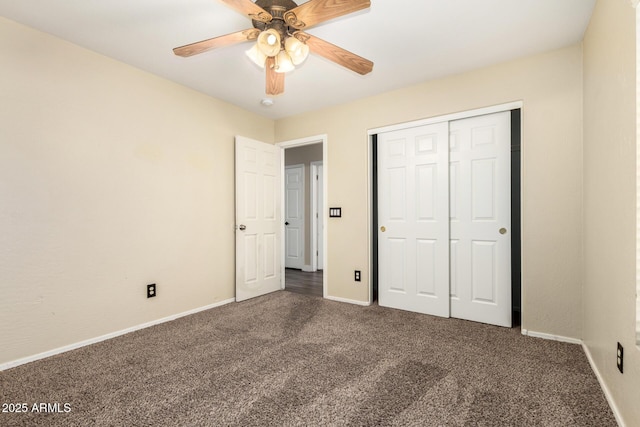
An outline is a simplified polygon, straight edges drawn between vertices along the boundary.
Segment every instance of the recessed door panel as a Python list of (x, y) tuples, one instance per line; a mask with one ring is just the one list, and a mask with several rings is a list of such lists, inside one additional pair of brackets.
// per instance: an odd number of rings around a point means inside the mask
[(437, 297), (437, 276), (436, 274), (439, 269), (447, 267), (437, 264), (437, 241), (432, 239), (417, 239), (416, 244), (417, 270), (416, 274), (417, 292), (420, 295), (432, 297)]
[(257, 157), (258, 149), (255, 147), (242, 147), (243, 163), (249, 167), (255, 168), (257, 163)]
[(287, 219), (301, 219), (300, 204), (300, 193), (299, 189), (294, 189), (288, 188), (286, 191), (286, 201), (287, 199), (286, 208), (286, 213)]
[(269, 175), (265, 175), (263, 179), (264, 205), (264, 212), (263, 216), (265, 220), (275, 221), (276, 217), (276, 204), (279, 198), (275, 191), (276, 189), (275, 183), (277, 177)]
[(458, 260), (459, 242), (456, 240), (450, 240), (450, 298), (458, 298), (458, 277), (459, 269)]
[(389, 201), (388, 211), (389, 213), (389, 220), (394, 221), (405, 221), (407, 216), (406, 211), (406, 167), (401, 167), (397, 168), (388, 169), (388, 186), (387, 197)]
[(287, 257), (291, 257), (298, 258), (299, 256), (299, 243), (301, 230), (298, 228), (290, 225), (286, 227), (285, 235), (287, 240), (286, 243), (286, 251)]
[(395, 159), (400, 158), (403, 162), (405, 157), (406, 144), (406, 140), (403, 138), (399, 139), (389, 140), (386, 145), (388, 148), (387, 150), (389, 159)]
[(416, 155), (435, 154), (438, 148), (437, 142), (438, 134), (428, 134), (426, 135), (420, 135), (416, 136), (415, 141), (415, 147)]
[(449, 192), (450, 220), (453, 221), (459, 220), (457, 207), (459, 203), (459, 197), (458, 186), (460, 182), (460, 163), (457, 161), (452, 161), (449, 165), (450, 178), (449, 185), (450, 190)]
[(490, 159), (479, 159), (471, 161), (471, 173), (472, 177), (471, 182), (472, 187), (471, 191), (472, 199), (472, 217), (474, 221), (496, 221), (496, 158)]
[(472, 250), (472, 300), (475, 302), (496, 304), (496, 296), (497, 288), (495, 267), (496, 263), (496, 242), (474, 241), (471, 246)]
[(390, 238), (388, 241), (388, 258), (390, 262), (389, 271), (389, 289), (394, 292), (406, 293), (406, 279), (405, 275), (406, 255), (406, 239), (398, 238)]
[[(494, 148), (497, 146), (496, 133), (496, 124), (491, 124), (486, 126), (475, 126), (470, 129), (471, 135), (471, 147), (473, 150), (485, 148), (489, 147)], [(475, 118), (470, 119), (465, 120), (474, 120)]]
[(253, 220), (257, 219), (257, 174), (250, 172), (244, 172), (244, 191), (243, 195), (244, 199), (244, 209), (243, 214), (245, 218)]
[(275, 277), (279, 269), (277, 263), (279, 259), (277, 255), (278, 249), (276, 245), (277, 241), (276, 234), (272, 233), (266, 233), (263, 240), (264, 242), (264, 279), (271, 279)]
[(244, 283), (248, 285), (256, 283), (258, 279), (258, 262), (257, 264), (258, 252), (257, 235), (253, 234), (246, 234), (243, 236), (244, 244), (244, 257), (246, 268), (244, 278)]
[(420, 190), (414, 193), (417, 199), (416, 204), (417, 221), (434, 221), (436, 217), (435, 213), (437, 208), (436, 204), (437, 202), (437, 165), (431, 164), (416, 166), (415, 175), (416, 173), (416, 188)]

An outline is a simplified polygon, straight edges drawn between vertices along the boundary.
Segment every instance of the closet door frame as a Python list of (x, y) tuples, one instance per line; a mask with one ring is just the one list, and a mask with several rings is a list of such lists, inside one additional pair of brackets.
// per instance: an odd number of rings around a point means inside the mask
[[(371, 304), (377, 297), (378, 286), (377, 277), (378, 252), (377, 248), (378, 244), (377, 233), (378, 228), (377, 207), (377, 197), (374, 190), (377, 184), (377, 170), (376, 166), (377, 158), (377, 134), (448, 121), (458, 120), (483, 115), (515, 110), (522, 112), (523, 106), (522, 100), (508, 103), (450, 114), (376, 128), (369, 129), (367, 133), (368, 161), (368, 237), (368, 243), (370, 258), (370, 275), (372, 279), (369, 284), (369, 303)], [(522, 248), (518, 241), (517, 249), (512, 244), (512, 252), (519, 255), (517, 260), (519, 276), (525, 267), (520, 260), (524, 258)], [(522, 182), (519, 175), (516, 180), (512, 179), (512, 183), (517, 183), (519, 196), (522, 187)], [(523, 307), (522, 301), (514, 302), (513, 306)], [(517, 152), (521, 161), (522, 152), (519, 146)], [(519, 239), (522, 224), (521, 220), (517, 235)], [(513, 320), (518, 322), (522, 313), (518, 313), (518, 317)], [(511, 132), (521, 132), (520, 126)], [(519, 292), (520, 300), (523, 292)], [(517, 201), (521, 202), (518, 196)], [(517, 226), (513, 223), (512, 227)]]

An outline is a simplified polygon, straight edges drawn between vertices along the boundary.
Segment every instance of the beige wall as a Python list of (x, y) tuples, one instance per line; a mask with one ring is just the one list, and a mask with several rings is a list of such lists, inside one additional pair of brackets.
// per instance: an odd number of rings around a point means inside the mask
[[(234, 134), (273, 142), (274, 122), (60, 40), (0, 18), (0, 364), (234, 297)], [(148, 282), (158, 284), (158, 296), (147, 301), (145, 293)]]
[[(584, 298), (583, 339), (627, 426), (640, 426), (640, 352), (635, 345), (635, 292), (636, 270), (635, 259), (636, 237), (636, 80), (635, 12), (627, 0), (599, 0), (584, 39), (584, 254)], [(616, 368), (616, 342), (621, 342), (625, 349), (625, 372), (621, 375)]]
[[(328, 223), (329, 295), (364, 302), (369, 299), (368, 194), (368, 129), (518, 100), (523, 101), (523, 327), (536, 332), (583, 339), (626, 424), (640, 426), (640, 410), (637, 405), (640, 383), (640, 351), (634, 346), (636, 172), (635, 83), (635, 15), (626, 0), (599, 0), (583, 45), (578, 45), (422, 84), (343, 105), (273, 122), (0, 17), (0, 295), (0, 364), (234, 297), (234, 254), (233, 135), (238, 134), (270, 142), (290, 140), (320, 134), (328, 134), (329, 204), (343, 207), (343, 218)], [(615, 342), (625, 345), (625, 374), (615, 369)], [(144, 297), (146, 283), (157, 282), (159, 295), (150, 301)], [(362, 283), (352, 281), (355, 268), (363, 271)]]
[[(523, 327), (533, 331), (575, 338), (581, 338), (582, 308), (581, 286), (582, 264), (582, 53), (581, 44), (567, 48), (426, 83), (339, 106), (276, 121), (276, 141), (283, 141), (319, 134), (328, 134), (328, 161), (329, 166), (328, 205), (343, 206), (343, 219), (328, 222), (328, 295), (359, 301), (368, 301), (370, 257), (367, 241), (369, 212), (367, 130), (387, 125), (520, 100), (524, 101), (522, 150), (523, 162), (522, 182), (523, 216)], [(363, 281), (359, 283), (352, 281), (355, 268), (363, 271)]]
[(285, 166), (302, 164), (305, 166), (304, 173), (304, 198), (305, 220), (304, 232), (305, 236), (305, 264), (311, 267), (311, 234), (312, 228), (311, 215), (312, 211), (311, 194), (311, 184), (312, 180), (310, 175), (311, 171), (311, 162), (315, 162), (322, 161), (323, 148), (321, 144), (312, 144), (299, 147), (290, 148), (285, 150)]

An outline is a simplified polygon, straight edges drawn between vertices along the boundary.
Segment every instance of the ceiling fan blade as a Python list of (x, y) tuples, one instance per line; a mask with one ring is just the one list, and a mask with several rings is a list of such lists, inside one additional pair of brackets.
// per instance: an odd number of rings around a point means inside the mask
[(267, 57), (265, 65), (266, 73), (266, 95), (278, 95), (284, 93), (284, 73), (277, 73), (275, 70), (275, 57)]
[(270, 14), (261, 7), (257, 5), (251, 0), (221, 0), (223, 3), (241, 13), (247, 15), (251, 19), (267, 23), (272, 20), (272, 15)]
[(255, 40), (260, 32), (258, 29), (253, 28), (217, 37), (197, 42), (172, 49), (177, 56), (187, 57), (192, 56), (213, 49), (251, 40)]
[(309, 46), (310, 51), (336, 63), (357, 73), (363, 75), (367, 74), (373, 70), (373, 62), (348, 51), (321, 39), (299, 31), (294, 34), (295, 37)]
[(284, 14), (285, 21), (288, 25), (298, 29), (305, 29), (322, 22), (370, 7), (370, 0), (311, 0), (294, 8)]

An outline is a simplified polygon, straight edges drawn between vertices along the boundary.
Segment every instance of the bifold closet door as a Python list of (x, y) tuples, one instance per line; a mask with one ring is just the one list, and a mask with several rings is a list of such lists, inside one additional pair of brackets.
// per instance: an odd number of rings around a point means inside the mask
[(512, 325), (511, 278), (511, 187), (510, 148), (511, 141), (510, 112), (503, 112), (450, 122), (450, 174), (451, 304), (451, 316), (459, 318), (508, 327)]
[(379, 292), (379, 305), (440, 316), (449, 317), (449, 213), (448, 122), (378, 134), (378, 192)]

